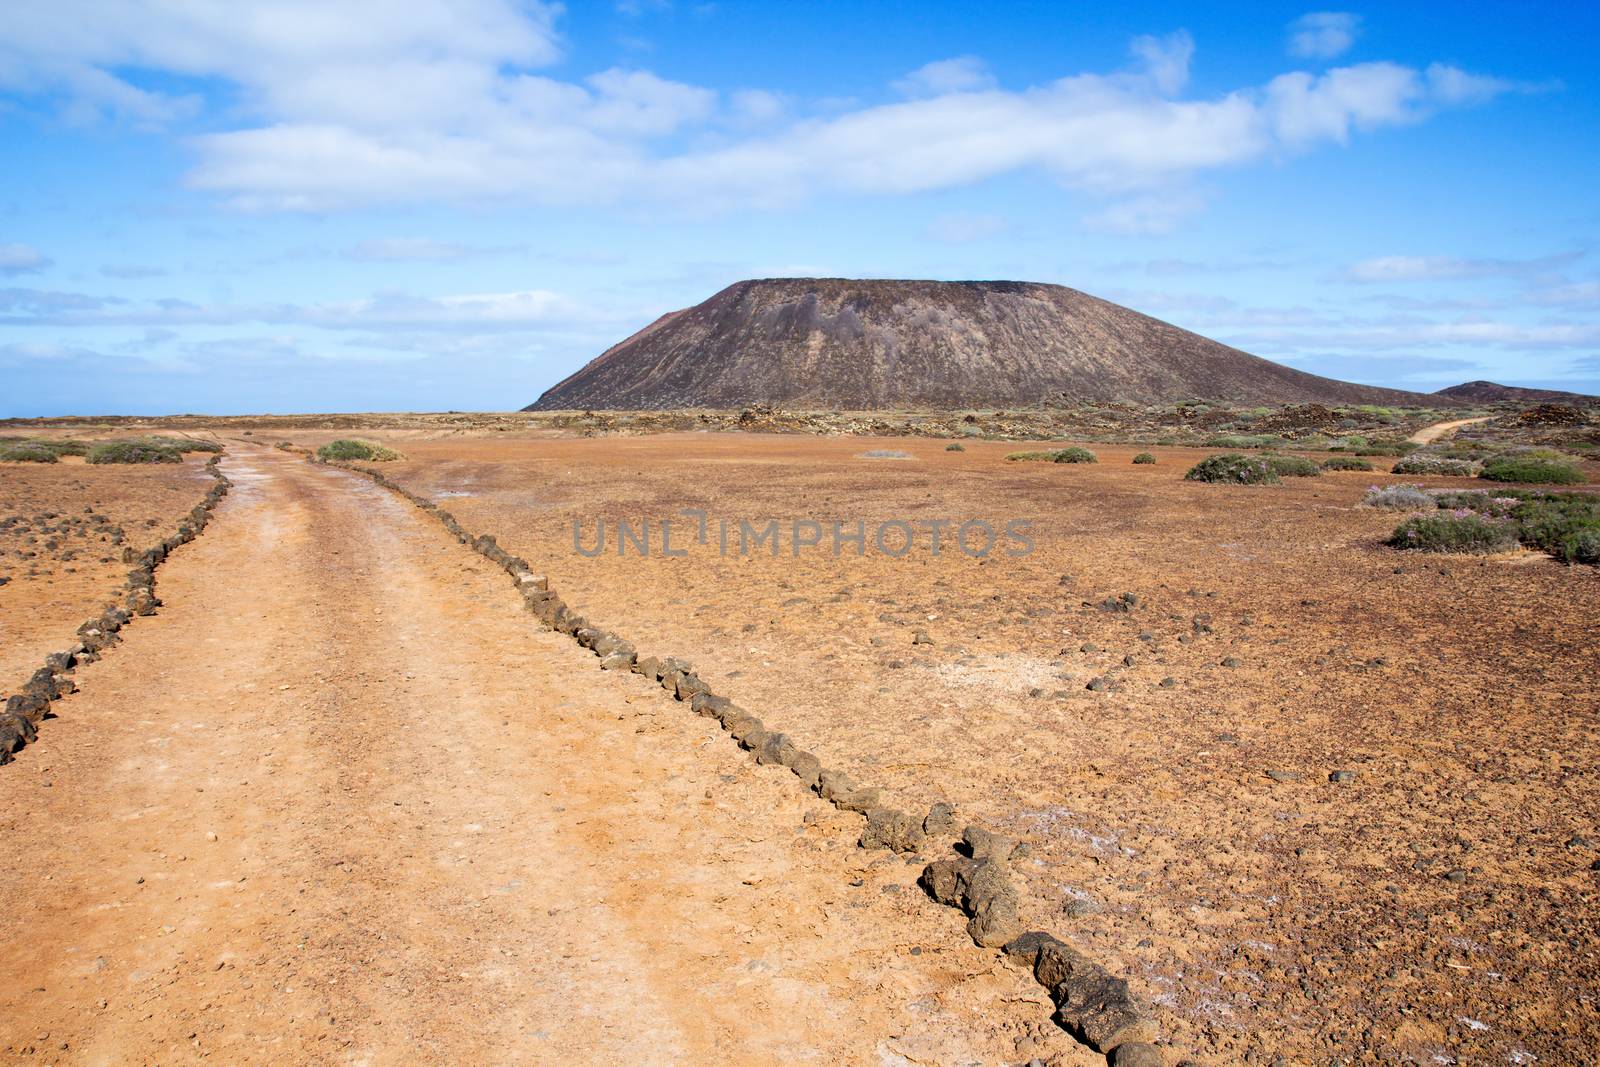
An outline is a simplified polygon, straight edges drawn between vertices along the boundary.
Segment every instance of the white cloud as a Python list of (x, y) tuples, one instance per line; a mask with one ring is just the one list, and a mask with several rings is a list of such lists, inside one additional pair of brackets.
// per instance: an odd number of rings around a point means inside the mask
[(1438, 256), (1393, 255), (1370, 258), (1351, 265), (1343, 274), (1347, 280), (1360, 283), (1381, 283), (1450, 280), (1496, 277), (1520, 278), (1533, 277), (1559, 270), (1581, 258), (1582, 253), (1570, 252), (1524, 260)]
[(1192, 37), (1185, 31), (1178, 31), (1165, 37), (1141, 36), (1134, 39), (1130, 50), (1143, 64), (1150, 79), (1158, 92), (1167, 95), (1178, 93), (1188, 81), (1190, 65), (1195, 47)]
[(284, 311), (262, 319), (340, 329), (350, 328), (371, 329), (418, 328), (524, 326), (532, 324), (572, 323), (591, 316), (590, 311), (575, 301), (558, 293), (541, 290), (457, 295), (428, 298), (397, 294), (386, 294), (363, 300), (314, 304)]
[(50, 266), (52, 261), (36, 248), (20, 243), (0, 244), (0, 275), (14, 275), (41, 271)]
[(992, 88), (996, 81), (981, 58), (969, 55), (931, 62), (895, 82), (893, 87), (903, 95), (910, 97), (940, 96), (955, 93), (979, 91)]
[(763, 126), (777, 121), (783, 117), (789, 105), (787, 99), (780, 94), (758, 89), (747, 89), (734, 91), (729, 97), (729, 118), (734, 124), (742, 126)]
[(1083, 73), (1016, 90), (1001, 89), (980, 61), (967, 55), (927, 64), (898, 84), (912, 98), (877, 104), (813, 102), (809, 110), (757, 89), (725, 94), (637, 70), (609, 69), (574, 82), (532, 72), (559, 54), (555, 5), (507, 0), (418, 0), (397, 7), (382, 0), (273, 0), (241, 6), (126, 0), (57, 0), (49, 5), (0, 5), (0, 84), (80, 107), (155, 121), (182, 113), (191, 97), (134, 86), (122, 76), (130, 69), (164, 72), (166, 84), (231, 85), (238, 96), (189, 142), (199, 157), (188, 182), (247, 209), (324, 211), (347, 207), (439, 201), (511, 201), (555, 205), (671, 202), (700, 210), (781, 204), (828, 193), (894, 195), (958, 187), (1028, 170), (1109, 201), (1090, 226), (1150, 233), (1175, 224), (1198, 198), (1184, 187), (1204, 173), (1345, 141), (1355, 132), (1421, 121), (1440, 108), (1478, 102), (1516, 87), (1439, 64), (1421, 70), (1386, 62), (1294, 74), (1200, 98), (1183, 97), (1195, 44), (1186, 32), (1134, 40), (1132, 67), (1110, 73)]
[(1587, 348), (1600, 344), (1600, 324), (1577, 321), (1516, 322), (1503, 319), (1463, 318), (1447, 322), (1413, 318), (1373, 320), (1355, 318), (1309, 319), (1299, 322), (1287, 318), (1280, 326), (1245, 322), (1224, 331), (1232, 341), (1248, 349), (1304, 352), (1328, 349), (1404, 351), (1409, 348), (1454, 347), (1520, 350)]
[(1195, 193), (1183, 191), (1171, 191), (1132, 198), (1115, 202), (1085, 217), (1084, 226), (1091, 231), (1127, 235), (1159, 235), (1172, 232), (1180, 223), (1202, 210), (1205, 202), (1203, 197)]
[(1536, 303), (1546, 305), (1593, 308), (1600, 311), (1600, 281), (1586, 281), (1558, 285), (1537, 291), (1529, 298)]
[(194, 105), (192, 93), (167, 94), (137, 87), (117, 72), (137, 69), (197, 78), (219, 78), (237, 85), (254, 111), (280, 120), (363, 123), (441, 121), (477, 110), (500, 68), (526, 68), (549, 63), (560, 53), (554, 24), (557, 8), (531, 0), (409, 0), (402, 8), (383, 0), (257, 0), (249, 4), (173, 3), (162, 0), (63, 0), (46, 4), (9, 4), (0, 9), (0, 86), (24, 92), (67, 91), (77, 105), (154, 121), (176, 119)]
[(344, 250), (342, 254), (344, 258), (360, 262), (451, 262), (510, 253), (519, 250), (519, 246), (503, 246), (499, 247), (479, 246), (421, 238), (386, 238), (362, 241)]
[(1299, 57), (1317, 59), (1329, 59), (1344, 53), (1352, 46), (1360, 26), (1360, 16), (1345, 12), (1317, 12), (1304, 15), (1290, 23), (1288, 49), (1290, 54)]
[(124, 280), (137, 280), (165, 276), (169, 272), (164, 268), (149, 265), (131, 264), (109, 264), (101, 267), (100, 272), (102, 276)]
[(1005, 231), (1009, 224), (1004, 217), (995, 214), (954, 212), (939, 215), (930, 223), (925, 232), (931, 239), (952, 243), (963, 243), (981, 240), (997, 235)]
[(0, 324), (14, 326), (86, 327), (129, 326), (160, 328), (231, 325), (251, 323), (342, 330), (414, 330), (470, 328), (484, 330), (534, 327), (608, 327), (619, 317), (549, 290), (535, 290), (422, 297), (400, 292), (380, 293), (368, 298), (300, 304), (200, 304), (174, 299), (135, 302), (76, 293), (0, 288)]
[(102, 308), (116, 302), (80, 293), (12, 287), (0, 289), (0, 312), (25, 315), (42, 315)]
[(1442, 103), (1450, 105), (1463, 105), (1480, 103), (1508, 92), (1539, 92), (1547, 86), (1521, 84), (1505, 79), (1471, 74), (1454, 67), (1434, 62), (1426, 69), (1426, 77), (1433, 95)]

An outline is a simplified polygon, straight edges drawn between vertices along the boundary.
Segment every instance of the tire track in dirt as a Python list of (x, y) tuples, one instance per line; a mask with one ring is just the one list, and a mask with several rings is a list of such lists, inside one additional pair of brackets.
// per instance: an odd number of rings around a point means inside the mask
[(856, 824), (794, 788), (787, 769), (754, 766), (642, 677), (592, 670), (592, 656), (532, 625), (497, 570), (375, 485), (286, 455), (251, 450), (227, 463), (236, 486), (209, 533), (162, 569), (164, 609), (129, 632), (119, 656), (79, 669), (81, 692), (58, 703), (49, 747), (25, 750), (0, 784), (0, 821), (11, 855), (0, 876), (0, 1052), (24, 1062), (535, 1062), (947, 1063), (1058, 1056), (1063, 1064), (1104, 1062), (1049, 1025), (1045, 991), (968, 941), (959, 918), (913, 888), (919, 867), (854, 849)]
[(1486, 416), (1442, 422), (1430, 425), (1419, 430), (1407, 438), (1408, 442), (1423, 445), (1430, 444), (1447, 435), (1451, 434), (1465, 426), (1490, 421), (1494, 416)]

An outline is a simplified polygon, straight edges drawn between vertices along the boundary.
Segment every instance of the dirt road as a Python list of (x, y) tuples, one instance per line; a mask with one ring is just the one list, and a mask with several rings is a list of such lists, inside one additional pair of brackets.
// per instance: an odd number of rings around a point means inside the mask
[(395, 497), (358, 479), (267, 450), (247, 450), (224, 465), (237, 486), (207, 533), (160, 570), (161, 612), (128, 629), (123, 646), (77, 673), (82, 688), (0, 776), (0, 829), (7, 843), (0, 904), (0, 1059), (34, 1063), (272, 1062), (277, 1063), (949, 1063), (1059, 1056), (1065, 1065), (1097, 1061), (1048, 1024), (1044, 991), (966, 940), (960, 915), (928, 902), (912, 885), (920, 866), (854, 848), (859, 822), (806, 795), (785, 768), (755, 766), (715, 729), (636, 676), (600, 672), (582, 649), (535, 626), (500, 573)]
[(1421, 445), (1431, 444), (1442, 437), (1452, 433), (1464, 426), (1484, 422), (1490, 421), (1494, 416), (1486, 416), (1442, 422), (1425, 427), (1407, 438), (1409, 442)]

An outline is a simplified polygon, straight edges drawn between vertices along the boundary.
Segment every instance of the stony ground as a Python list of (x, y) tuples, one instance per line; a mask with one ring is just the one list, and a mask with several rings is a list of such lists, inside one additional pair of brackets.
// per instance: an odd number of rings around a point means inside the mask
[(0, 1060), (23, 1063), (814, 1063), (825, 1064), (1102, 1063), (1049, 1024), (1044, 990), (967, 939), (960, 914), (931, 903), (912, 885), (921, 865), (854, 848), (860, 824), (801, 790), (787, 769), (756, 766), (714, 727), (635, 675), (600, 672), (587, 652), (534, 624), (501, 574), (399, 498), (354, 477), (239, 441), (222, 467), (236, 484), (201, 539), (178, 550), (158, 573), (163, 610), (128, 627), (122, 644), (76, 674), (81, 691), (56, 703), (37, 740), (0, 771), (0, 832), (8, 844), (0, 890)]
[[(1203, 452), (1156, 448), (1157, 465), (1131, 466), (1132, 449), (1101, 446), (1098, 466), (1006, 463), (1007, 444), (975, 442), (949, 453), (941, 442), (718, 434), (575, 440), (403, 439), (407, 459), (384, 469), (539, 566), (585, 615), (648, 648), (687, 656), (711, 683), (858, 777), (887, 785), (904, 806), (950, 799), (966, 814), (1029, 838), (1028, 917), (1135, 976), (1137, 986), (1168, 1008), (1175, 1044), (1203, 1062), (1591, 1063), (1600, 1049), (1600, 875), (1590, 869), (1599, 854), (1600, 575), (1526, 553), (1483, 559), (1401, 556), (1381, 544), (1397, 517), (1356, 506), (1366, 486), (1391, 476), (1347, 472), (1260, 489), (1185, 483), (1181, 474)], [(922, 548), (901, 559), (817, 551), (722, 557), (715, 522), (778, 519), (1032, 520), (1033, 553), (980, 559)], [(711, 535), (681, 558), (585, 557), (572, 548), (574, 518), (592, 547), (595, 523), (667, 518), (685, 507), (709, 512)], [(907, 452), (909, 459), (863, 458), (874, 449)]]
[(116, 593), (130, 566), (121, 560), (125, 546), (141, 551), (168, 536), (191, 508), (200, 502), (212, 480), (203, 472), (204, 454), (190, 454), (183, 463), (130, 466), (90, 465), (73, 456), (54, 464), (0, 464), (0, 692), (27, 679), (48, 654), (65, 646), (78, 625), (92, 616)]

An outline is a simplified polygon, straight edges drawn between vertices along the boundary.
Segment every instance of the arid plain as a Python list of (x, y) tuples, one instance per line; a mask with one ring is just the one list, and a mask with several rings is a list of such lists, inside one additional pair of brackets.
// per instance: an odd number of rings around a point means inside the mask
[[(966, 820), (1021, 838), (1029, 852), (1015, 861), (1024, 926), (1053, 932), (1126, 977), (1159, 1011), (1170, 1062), (1580, 1062), (1600, 1041), (1597, 903), (1600, 575), (1524, 549), (1478, 557), (1397, 552), (1385, 544), (1397, 515), (1361, 505), (1367, 487), (1403, 481), (1472, 488), (1473, 480), (1337, 471), (1262, 487), (1185, 482), (1183, 473), (1212, 450), (1151, 446), (1155, 464), (1131, 463), (1143, 446), (1094, 443), (1098, 464), (1010, 463), (1018, 442), (924, 438), (734, 433), (579, 437), (556, 431), (467, 433), (377, 428), (363, 435), (401, 451), (381, 472), (528, 562), (584, 616), (654, 655), (682, 656), (714, 688), (912, 812), (946, 801)], [(1007, 964), (995, 968), (913, 883), (920, 866), (853, 851), (852, 818), (808, 815), (798, 784), (724, 767), (717, 805), (739, 813), (718, 832), (752, 849), (763, 828), (821, 836), (783, 878), (781, 909), (816, 906), (819, 894), (866, 904), (852, 964), (812, 954), (801, 982), (853, 1000), (888, 1029), (947, 1036), (892, 1048), (909, 1062), (1091, 1061), (1047, 1020), (1048, 1004)], [(215, 430), (246, 499), (225, 501), (218, 521), (255, 500), (256, 539), (231, 550), (261, 554), (273, 543), (276, 493), (300, 509), (293, 536), (333, 554), (318, 567), (361, 569), (364, 589), (407, 585), (413, 560), (383, 544), (415, 508), (348, 474), (307, 464), (302, 454), (349, 431), (230, 425)], [(142, 470), (135, 505), (87, 481), (76, 464), (6, 476), (7, 512), (94, 507), (130, 524), (149, 511), (176, 520), (204, 486), (193, 457), (177, 468)], [(563, 673), (542, 685), (503, 620), (496, 619), (464, 654), (517, 678), (514, 703), (532, 719), (548, 714)], [(277, 634), (286, 646), (370, 664), (396, 619), (351, 617), (367, 633)], [(914, 986), (981, 990), (921, 1008), (882, 985), (913, 944), (934, 949), (947, 970)], [(672, 780), (734, 757), (731, 743), (667, 726), (659, 759)], [(83, 609), (36, 613), (7, 633), (7, 650), (43, 648), (98, 603), (85, 584)], [(630, 694), (583, 683), (589, 732), (636, 734)], [(25, 756), (56, 768), (87, 723), (68, 701)], [(1004, 539), (981, 558), (950, 540), (966, 520), (1024, 523), (1030, 551)], [(3, 594), (14, 611), (71, 589), (15, 571)], [(426, 596), (395, 602), (413, 642), (439, 632)], [(873, 545), (872, 530), (890, 520), (918, 531), (910, 552), (894, 556)], [(739, 551), (739, 524), (779, 520), (779, 547)], [(214, 545), (215, 531), (197, 545), (224, 592), (241, 561)], [(462, 729), (457, 713), (411, 704), (404, 729)], [(697, 840), (681, 861), (727, 870), (738, 848)], [(367, 676), (348, 709), (416, 699)], [(286, 706), (268, 716), (290, 734), (338, 732)], [(833, 551), (833, 522), (867, 527), (866, 551)], [(616, 542), (620, 524), (652, 527), (650, 553)], [(26, 803), (22, 761), (2, 781), (13, 812)], [(81, 703), (128, 650), (115, 650), (82, 681)], [(841, 1037), (832, 1055), (858, 1063), (883, 1053)], [(816, 521), (821, 543), (792, 550), (793, 521)], [(563, 741), (603, 766), (610, 757), (572, 734)], [(460, 603), (450, 630), (473, 628), (478, 607)], [(587, 765), (551, 768), (552, 781), (583, 779)], [(661, 521), (674, 522), (673, 556), (662, 554)], [(719, 1048), (778, 1058), (723, 1036)], [(348, 498), (331, 517), (315, 493)], [(948, 521), (937, 555), (926, 530)], [(471, 694), (496, 690), (477, 675)]]
[[(848, 438), (672, 435), (540, 442), (408, 441), (388, 476), (433, 498), (548, 573), (582, 614), (648, 648), (686, 656), (714, 686), (914, 808), (941, 800), (1032, 845), (1023, 897), (1035, 927), (1058, 930), (1122, 965), (1173, 1015), (1177, 1045), (1215, 1050), (1223, 1063), (1257, 1049), (1313, 1061), (1358, 1054), (1570, 1061), (1598, 1041), (1595, 845), (1600, 795), (1596, 638), (1600, 633), (1600, 579), (1526, 551), (1481, 559), (1406, 555), (1384, 546), (1395, 516), (1358, 506), (1367, 486), (1408, 479), (1350, 471), (1260, 488), (1183, 482), (1182, 475), (1206, 451), (1155, 448), (1156, 465), (1131, 465), (1138, 448), (1098, 446), (1098, 465), (1006, 463), (1016, 445)], [(818, 548), (721, 552), (716, 533), (681, 558), (616, 552), (617, 523), (673, 518), (680, 509), (704, 509), (712, 521), (817, 519), (830, 531)], [(931, 553), (926, 533), (908, 555), (832, 553), (831, 521), (1030, 520), (1034, 551), (1024, 556)], [(573, 523), (590, 551), (602, 521), (612, 541), (592, 560), (574, 549)], [(873, 450), (906, 451), (911, 459), (862, 458)]]

